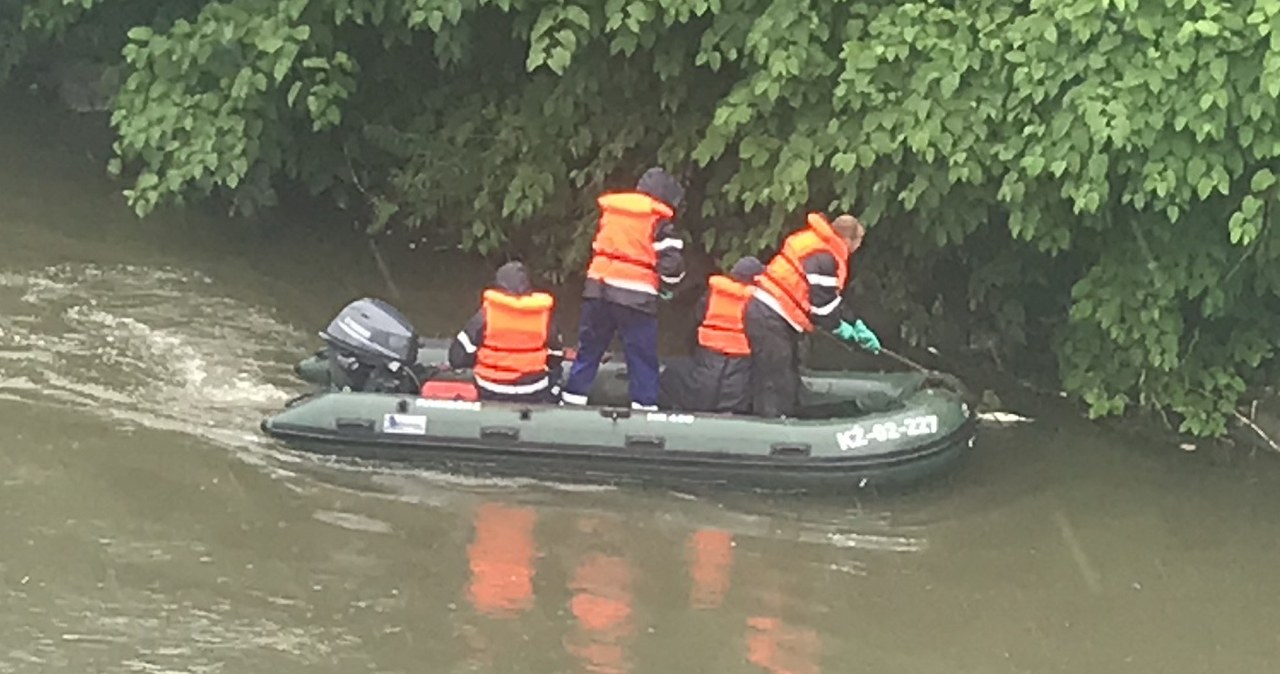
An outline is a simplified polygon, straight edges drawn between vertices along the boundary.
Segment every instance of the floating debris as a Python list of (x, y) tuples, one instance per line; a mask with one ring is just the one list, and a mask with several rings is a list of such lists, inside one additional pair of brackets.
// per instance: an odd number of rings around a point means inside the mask
[(1011, 412), (1003, 411), (992, 411), (990, 412), (982, 412), (977, 415), (979, 420), (1001, 424), (1011, 424), (1026, 423), (1034, 420)]

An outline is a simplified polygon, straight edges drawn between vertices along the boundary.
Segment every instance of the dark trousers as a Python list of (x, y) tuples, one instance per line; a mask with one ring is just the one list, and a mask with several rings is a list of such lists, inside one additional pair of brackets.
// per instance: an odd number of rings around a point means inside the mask
[(657, 349), (657, 317), (639, 310), (592, 297), (583, 301), (581, 312), (577, 354), (570, 371), (563, 395), (566, 402), (574, 402), (569, 396), (585, 398), (590, 392), (600, 361), (615, 335), (620, 336), (624, 349), (629, 380), (629, 392), (633, 406), (657, 407), (659, 393), (659, 363)]
[(750, 378), (751, 383), (752, 413), (758, 416), (772, 418), (784, 416), (794, 416), (798, 404), (801, 384), (799, 372), (799, 334), (783, 317), (753, 297), (748, 303), (745, 313), (745, 328), (752, 355)]

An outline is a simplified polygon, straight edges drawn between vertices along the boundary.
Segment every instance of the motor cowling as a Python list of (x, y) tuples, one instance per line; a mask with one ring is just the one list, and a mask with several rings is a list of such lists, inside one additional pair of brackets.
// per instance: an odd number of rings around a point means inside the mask
[(319, 336), (325, 341), (332, 385), (339, 389), (364, 392), (389, 392), (416, 393), (421, 385), (417, 362), (419, 338), (411, 323), (395, 308), (383, 301), (373, 298), (363, 298), (346, 305)]

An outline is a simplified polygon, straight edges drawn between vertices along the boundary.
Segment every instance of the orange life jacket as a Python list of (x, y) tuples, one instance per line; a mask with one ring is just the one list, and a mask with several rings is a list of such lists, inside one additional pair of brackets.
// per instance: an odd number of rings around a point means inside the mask
[(587, 273), (588, 278), (616, 287), (657, 295), (659, 287), (659, 277), (656, 269), (657, 257), (653, 240), (656, 228), (661, 221), (673, 217), (674, 211), (660, 200), (640, 192), (621, 192), (602, 195), (597, 200), (601, 213), (592, 246), (593, 254)]
[(715, 275), (708, 279), (709, 290), (705, 315), (698, 329), (698, 343), (703, 347), (725, 355), (738, 357), (750, 355), (750, 349), (746, 335), (743, 316), (746, 304), (752, 295), (752, 286), (737, 281), (727, 276)]
[(484, 338), (477, 351), (473, 372), (478, 384), (484, 387), (485, 383), (511, 385), (530, 375), (546, 373), (548, 356), (547, 347), (551, 314), (554, 306), (554, 298), (547, 293), (537, 292), (525, 295), (514, 295), (495, 289), (488, 289), (482, 295), (482, 309), (484, 320)]
[(774, 301), (791, 323), (805, 332), (810, 332), (813, 328), (810, 315), (813, 308), (810, 301), (810, 283), (804, 270), (804, 262), (811, 255), (822, 252), (830, 253), (836, 259), (838, 287), (842, 289), (847, 281), (849, 248), (845, 240), (838, 235), (824, 216), (818, 213), (810, 213), (807, 217), (807, 227), (788, 236), (778, 254), (774, 256), (756, 282), (757, 286)]

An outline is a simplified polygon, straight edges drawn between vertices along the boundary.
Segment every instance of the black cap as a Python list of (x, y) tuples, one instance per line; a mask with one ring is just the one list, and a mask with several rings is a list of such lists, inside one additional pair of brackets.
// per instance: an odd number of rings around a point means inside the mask
[(660, 200), (670, 206), (673, 210), (679, 208), (684, 198), (684, 189), (675, 178), (660, 167), (652, 167), (645, 172), (638, 181), (636, 189), (655, 198)]
[(495, 277), (495, 283), (498, 288), (513, 294), (524, 294), (531, 291), (531, 284), (523, 264), (517, 260), (507, 263), (497, 270)]
[(729, 276), (741, 283), (750, 283), (760, 274), (764, 272), (765, 266), (755, 256), (744, 256), (735, 263), (729, 272)]

